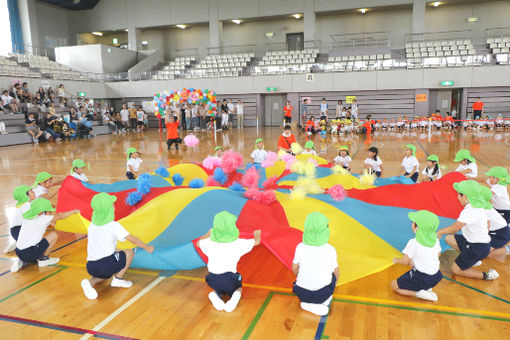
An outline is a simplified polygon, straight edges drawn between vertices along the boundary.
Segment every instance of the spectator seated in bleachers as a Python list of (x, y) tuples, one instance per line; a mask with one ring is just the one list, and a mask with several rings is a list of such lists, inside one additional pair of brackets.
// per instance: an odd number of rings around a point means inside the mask
[(55, 131), (55, 129), (59, 130), (57, 122), (59, 118), (55, 115), (53, 115), (49, 112), (48, 112), (44, 120), (44, 132), (46, 133), (46, 137), (50, 142), (53, 139), (57, 141), (61, 141), (62, 140), (60, 134)]
[(27, 130), (27, 132), (33, 139), (34, 143), (38, 143), (39, 142), (39, 138), (43, 135), (43, 133), (37, 124), (37, 121), (34, 116), (34, 113), (29, 113), (28, 117), (25, 121), (25, 125)]
[(62, 138), (64, 139), (73, 140), (71, 139), (76, 139), (78, 135), (76, 131), (76, 124), (74, 123), (70, 123), (64, 122), (62, 128)]
[(1, 100), (3, 101), (3, 105), (4, 109), (9, 109), (11, 114), (16, 113), (20, 113), (18, 102), (14, 97), (12, 97), (8, 90), (4, 90), (2, 93)]
[(108, 111), (104, 111), (106, 112), (103, 112), (103, 125), (108, 127), (111, 133), (116, 133), (116, 124), (112, 121), (112, 117), (111, 117), (109, 112)]

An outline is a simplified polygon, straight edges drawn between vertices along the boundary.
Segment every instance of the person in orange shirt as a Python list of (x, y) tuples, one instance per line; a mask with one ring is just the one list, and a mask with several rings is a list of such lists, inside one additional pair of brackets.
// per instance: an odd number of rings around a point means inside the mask
[(306, 131), (308, 135), (310, 135), (315, 132), (315, 124), (314, 118), (312, 115), (309, 120), (306, 122), (305, 127), (305, 131)]
[(286, 105), (283, 110), (284, 112), (284, 123), (286, 124), (290, 124), (291, 122), (292, 116), (292, 112), (293, 108), (290, 104), (290, 101), (288, 101), (287, 100)]
[(179, 121), (177, 117), (171, 114), (167, 114), (165, 118), (166, 123), (167, 137), (167, 144), (168, 150), (170, 150), (173, 143), (174, 145), (175, 143), (175, 150), (179, 150), (179, 144), (183, 142), (182, 141), (179, 137), (178, 133)]
[(472, 106), (473, 112), (473, 119), (476, 119), (474, 120), (481, 118), (483, 111), (484, 104), (481, 100), (480, 97), (477, 97), (475, 102), (474, 102)]
[(368, 135), (370, 135), (372, 131), (372, 122), (370, 118), (369, 118), (363, 123), (362, 127), (363, 125), (362, 131), (366, 133)]
[(296, 140), (294, 135), (292, 134), (290, 125), (286, 125), (283, 132), (279, 137), (277, 147), (278, 145), (278, 150), (283, 150), (287, 152), (290, 152), (292, 143), (296, 143)]

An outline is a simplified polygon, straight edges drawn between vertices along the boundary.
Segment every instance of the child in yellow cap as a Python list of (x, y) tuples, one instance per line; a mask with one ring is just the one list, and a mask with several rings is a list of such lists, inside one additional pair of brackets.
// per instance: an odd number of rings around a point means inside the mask
[(336, 158), (335, 156), (334, 162), (338, 165), (342, 166), (346, 170), (350, 171), (350, 163), (352, 162), (352, 158), (349, 155), (349, 150), (347, 146), (344, 145), (339, 148), (339, 154)]
[[(454, 183), (454, 188), (458, 193), (458, 200), (464, 208), (454, 224), (440, 230), (436, 233), (440, 239), (442, 235), (447, 235), (445, 239), (448, 245), (460, 251), (460, 255), (455, 260), (451, 267), (452, 271), (455, 275), (478, 279), (493, 280), (500, 276), (494, 269), (484, 272), (471, 268), (480, 264), (482, 260), (490, 254), (490, 246), (491, 238), (489, 235), (487, 214), (486, 210), (490, 210), (492, 206), (490, 199), (491, 194), (489, 189), (472, 180), (467, 180), (458, 183)], [(462, 229), (462, 234), (456, 233)]]
[[(257, 230), (253, 232), (254, 239), (239, 239), (239, 231), (236, 225), (237, 218), (225, 210), (215, 215), (213, 223), (213, 228), (205, 235), (200, 238), (197, 245), (204, 253), (208, 258), (208, 262), (207, 266), (209, 273), (205, 278), (208, 285), (213, 289), (208, 296), (214, 308), (220, 311), (232, 312), (236, 307), (241, 297), (242, 287), (242, 281), (241, 276), (237, 271), (237, 264), (241, 257), (252, 250), (253, 247), (259, 245), (261, 240), (261, 231)], [(221, 297), (223, 294), (231, 298), (225, 303)]]
[(91, 222), (88, 228), (87, 263), (86, 267), (88, 272), (91, 276), (90, 280), (86, 279), (81, 281), (81, 286), (86, 297), (92, 300), (97, 298), (98, 292), (92, 287), (98, 283), (108, 279), (113, 276), (111, 283), (112, 287), (128, 288), (132, 286), (132, 282), (128, 281), (123, 278), (133, 259), (135, 252), (131, 249), (127, 249), (120, 251), (116, 250), (118, 241), (122, 241), (126, 240), (150, 253), (154, 252), (154, 247), (145, 243), (129, 233), (120, 223), (114, 221), (114, 203), (118, 197), (105, 193), (99, 193), (94, 196), (91, 201), (91, 207), (93, 210)]
[(11, 268), (11, 272), (16, 272), (25, 265), (37, 261), (39, 266), (42, 267), (58, 263), (60, 258), (50, 258), (49, 256), (57, 241), (58, 237), (57, 233), (52, 231), (44, 235), (47, 227), (59, 220), (64, 219), (73, 214), (81, 212), (78, 210), (74, 210), (67, 212), (59, 213), (51, 215), (55, 210), (47, 199), (41, 198), (36, 198), (31, 202), (30, 207), (23, 215), (23, 221), (16, 245), (16, 253), (18, 258), (13, 264)]
[(253, 163), (255, 164), (259, 164), (259, 165), (264, 162), (267, 156), (267, 152), (264, 148), (264, 141), (262, 138), (258, 138), (255, 142), (255, 149), (251, 154), (252, 159), (253, 157)]
[(8, 245), (4, 251), (6, 253), (14, 251), (16, 247), (16, 244), (23, 221), (23, 214), (30, 209), (30, 202), (35, 199), (35, 195), (31, 187), (24, 185), (22, 185), (15, 188), (13, 192), (13, 197), (16, 201), (16, 204), (14, 212), (9, 220), (10, 230), (10, 240)]
[(126, 151), (127, 155), (127, 168), (126, 177), (131, 180), (131, 179), (135, 179), (138, 177), (140, 168), (141, 167), (146, 171), (148, 171), (146, 167), (142, 165), (143, 161), (140, 157), (141, 153), (135, 148), (131, 147)]
[(305, 143), (305, 148), (302, 152), (302, 154), (309, 154), (317, 156), (316, 150), (314, 146), (314, 142), (310, 140)]
[(64, 180), (57, 181), (55, 182), (53, 177), (49, 172), (44, 171), (36, 174), (36, 179), (34, 185), (34, 193), (36, 198), (44, 198), (50, 200), (57, 195), (58, 191), (54, 191), (53, 193), (50, 193), (49, 190), (51, 187), (60, 185)]
[(72, 164), (71, 175), (73, 177), (79, 180), (84, 182), (88, 182), (89, 181), (87, 177), (84, 172), (86, 165), (84, 161), (80, 159), (75, 159)]
[(464, 149), (460, 149), (457, 153), (455, 157), (454, 162), (458, 162), (459, 164), (458, 168), (454, 171), (464, 174), (468, 178), (477, 178), (477, 165), (475, 160), (468, 150)]
[(416, 183), (418, 179), (419, 173), (419, 162), (415, 156), (416, 148), (413, 144), (409, 144), (404, 147), (404, 157), (401, 166), (402, 166), (400, 174), (412, 180)]
[(296, 247), (295, 254), (293, 261), (292, 270), (297, 276), (293, 286), (293, 292), (299, 297), (301, 308), (314, 314), (319, 315), (327, 315), (329, 311), (329, 307), (339, 275), (339, 268), (337, 260), (337, 254), (335, 248), (328, 243), (330, 233), (328, 225), (329, 221), (326, 216), (318, 212), (313, 212), (306, 217), (303, 235), (303, 241)]
[(440, 264), (439, 257), (441, 254), (441, 247), (436, 232), (439, 225), (439, 218), (434, 213), (424, 210), (409, 213), (408, 216), (412, 223), (411, 227), (416, 236), (408, 242), (402, 253), (405, 255), (401, 258), (394, 258), (393, 263), (414, 266), (411, 270), (391, 282), (392, 287), (397, 294), (408, 296), (415, 296), (421, 299), (433, 301), (437, 301), (437, 296), (432, 290), (441, 280), (443, 276), (440, 270)]

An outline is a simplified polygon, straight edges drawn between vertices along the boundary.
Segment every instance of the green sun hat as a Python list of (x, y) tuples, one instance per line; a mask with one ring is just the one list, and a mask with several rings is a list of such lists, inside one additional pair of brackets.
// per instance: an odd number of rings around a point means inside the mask
[(128, 148), (126, 152), (127, 154), (127, 159), (128, 161), (131, 155), (132, 154), (137, 152), (139, 151), (135, 148), (133, 147), (129, 147), (131, 148)]
[(32, 188), (26, 185), (21, 185), (17, 187), (16, 187), (13, 192), (13, 198), (17, 201), (16, 203), (16, 207), (17, 207), (29, 201), (28, 193)]
[(214, 152), (218, 151), (219, 150), (224, 150), (222, 146), (217, 146), (216, 148), (215, 146)]
[(306, 218), (304, 226), (303, 239), (303, 243), (307, 245), (314, 246), (321, 246), (327, 243), (329, 239), (330, 231), (328, 225), (329, 221), (328, 218), (321, 213), (317, 212), (311, 212)]
[(438, 156), (437, 156), (433, 154), (429, 155), (427, 159), (428, 161), (432, 161), (437, 163), (439, 160)]
[(116, 202), (117, 198), (116, 196), (110, 195), (104, 192), (94, 195), (91, 201), (91, 207), (93, 210), (91, 222), (97, 226), (101, 226), (111, 222), (114, 220), (115, 214), (114, 202)]
[(212, 228), (210, 237), (211, 241), (221, 243), (229, 243), (234, 241), (238, 239), (239, 235), (239, 230), (236, 226), (237, 217), (234, 215), (226, 211), (223, 211), (215, 215)]
[(342, 146), (340, 146), (339, 150), (349, 151), (348, 147), (344, 145)]
[(36, 216), (43, 212), (54, 212), (55, 210), (51, 204), (52, 203), (48, 200), (43, 198), (37, 198), (31, 202), (31, 205), (29, 210), (23, 214), (23, 218), (27, 220), (31, 220), (35, 218)]
[(476, 162), (473, 156), (472, 157), (469, 151), (465, 149), (462, 149), (457, 152), (455, 157), (454, 162), (459, 162), (464, 160), (467, 159), (471, 162), (475, 163)]
[(436, 232), (439, 225), (439, 219), (437, 215), (431, 212), (425, 210), (421, 210), (416, 212), (410, 212), (408, 215), (409, 219), (415, 223), (418, 227), (416, 234), (416, 238), (417, 242), (424, 246), (429, 247), (433, 247), (437, 240), (437, 236)]
[(264, 142), (265, 141), (261, 138), (257, 138), (255, 142), (255, 148), (257, 148), (257, 144), (260, 142)]
[(454, 183), (453, 186), (456, 191), (466, 196), (471, 206), (475, 208), (491, 209), (492, 207), (490, 200), (492, 197), (492, 192), (486, 187), (481, 185), (477, 182), (473, 180), (465, 180), (465, 181)]
[(506, 168), (498, 166), (499, 167), (494, 167), (489, 170), (485, 175), (493, 177), (500, 179), (499, 180), (498, 184), (500, 184), (506, 186), (510, 183), (510, 179), (507, 171)]
[(72, 162), (71, 175), (74, 171), (74, 168), (81, 168), (86, 167), (86, 163), (82, 160), (80, 159), (76, 159)]
[(412, 155), (415, 156), (416, 151), (416, 147), (412, 144), (406, 144), (408, 145), (404, 146), (404, 149), (407, 148), (411, 150), (412, 151)]
[(42, 172), (41, 172), (36, 175), (36, 179), (34, 184), (34, 188), (35, 187), (41, 183), (53, 177), (51, 174), (45, 171), (44, 171)]
[(305, 148), (310, 148), (315, 150), (314, 143), (313, 141), (307, 141), (305, 144)]

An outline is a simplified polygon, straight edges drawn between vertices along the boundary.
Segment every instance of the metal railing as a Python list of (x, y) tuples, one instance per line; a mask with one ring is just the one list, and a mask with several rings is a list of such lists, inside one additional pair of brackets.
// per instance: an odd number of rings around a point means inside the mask
[(486, 42), (488, 38), (497, 38), (510, 37), (510, 27), (499, 27), (495, 28), (490, 28), (485, 30), (484, 32), (485, 42)]
[[(287, 42), (274, 42), (272, 43), (268, 43), (264, 46), (266, 46), (266, 51), (268, 52), (279, 51), (283, 51), (296, 50), (296, 43), (292, 41), (292, 45)], [(320, 48), (320, 41), (316, 40), (310, 40), (308, 41), (303, 41), (303, 49), (315, 49)]]
[(208, 55), (220, 55), (224, 54), (245, 53), (253, 53), (255, 52), (256, 44), (243, 44), (239, 45), (235, 45), (216, 47), (207, 47), (206, 50)]
[(22, 54), (34, 56), (44, 56), (49, 58), (50, 60), (55, 61), (55, 48), (44, 47), (38, 46), (29, 45), (25, 44), (21, 45), (13, 44), (12, 47), (13, 54)]
[(444, 31), (421, 33), (414, 33), (406, 34), (404, 38), (404, 44), (408, 43), (419, 42), (423, 42), (443, 40), (472, 40), (472, 30), (459, 30), (457, 31)]
[(391, 36), (389, 31), (381, 31), (379, 32), (370, 32), (350, 34), (337, 34), (331, 35), (330, 49), (332, 50), (350, 48), (382, 47), (386, 47), (391, 48)]
[(186, 48), (184, 49), (177, 49), (176, 52), (176, 57), (193, 57), (198, 58), (199, 54), (199, 49), (197, 48)]

